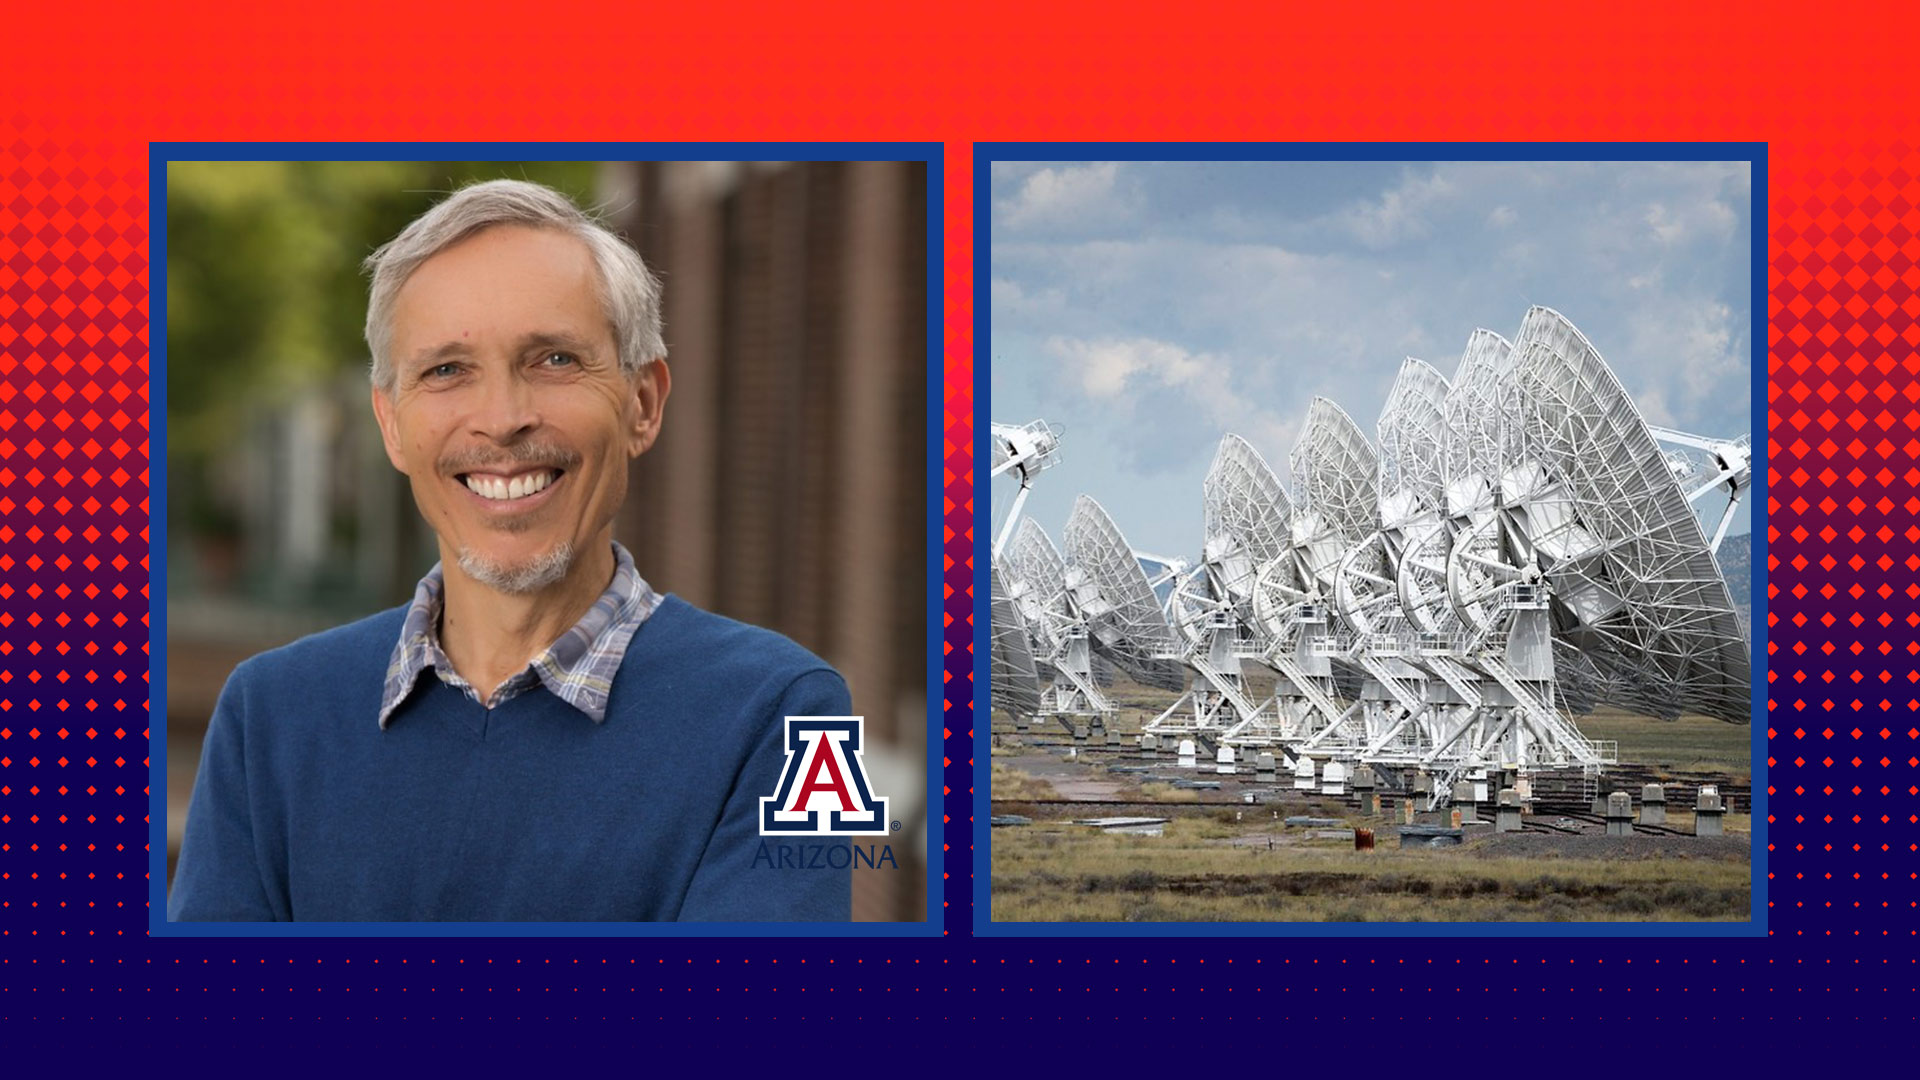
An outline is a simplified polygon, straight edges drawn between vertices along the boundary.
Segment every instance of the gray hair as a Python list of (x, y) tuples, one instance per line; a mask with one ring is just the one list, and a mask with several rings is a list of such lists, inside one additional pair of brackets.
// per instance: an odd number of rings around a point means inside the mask
[(599, 279), (601, 305), (611, 323), (622, 369), (630, 374), (667, 353), (662, 334), (660, 283), (635, 250), (560, 192), (527, 181), (500, 179), (470, 184), (440, 202), (367, 258), (362, 267), (371, 277), (365, 335), (372, 357), (371, 378), (375, 387), (391, 393), (396, 382), (391, 352), (393, 307), (404, 284), (423, 262), (486, 228), (509, 224), (557, 230), (582, 239), (593, 255)]

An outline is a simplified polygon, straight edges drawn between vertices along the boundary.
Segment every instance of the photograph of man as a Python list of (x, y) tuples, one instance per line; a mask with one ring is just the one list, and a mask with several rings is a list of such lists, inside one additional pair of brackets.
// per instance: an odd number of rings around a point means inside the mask
[(760, 799), (775, 792), (786, 759), (783, 717), (854, 715), (846, 682), (831, 665), (782, 635), (719, 616), (653, 587), (614, 536), (633, 462), (656, 444), (674, 388), (662, 328), (662, 286), (634, 248), (561, 193), (532, 182), (498, 178), (457, 189), (368, 257), (367, 345), (372, 359), (370, 404), (387, 460), (404, 476), (440, 554), (407, 604), (257, 655), (232, 670), (208, 726), (168, 904), (168, 919), (199, 921), (845, 921), (850, 915), (850, 873), (758, 862)]

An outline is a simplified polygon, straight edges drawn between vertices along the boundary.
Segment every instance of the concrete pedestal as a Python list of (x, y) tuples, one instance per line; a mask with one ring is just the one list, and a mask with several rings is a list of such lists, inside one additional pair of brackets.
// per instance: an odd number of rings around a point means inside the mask
[(1463, 781), (1455, 784), (1452, 790), (1452, 803), (1459, 813), (1463, 823), (1474, 823), (1478, 821), (1477, 806), (1474, 800), (1475, 785), (1470, 782)]
[(1338, 761), (1331, 761), (1322, 769), (1320, 793), (1324, 795), (1344, 797), (1347, 791), (1348, 766)]
[(1495, 825), (1496, 832), (1516, 832), (1522, 829), (1522, 812), (1518, 792), (1512, 788), (1500, 790)]
[(1663, 785), (1649, 784), (1643, 787), (1641, 805), (1640, 824), (1652, 826), (1664, 826), (1666, 822), (1666, 802)]
[(1362, 764), (1354, 768), (1351, 775), (1351, 786), (1355, 794), (1361, 797), (1363, 803), (1368, 795), (1372, 794), (1376, 788), (1377, 782), (1375, 773), (1371, 766)]
[(1607, 798), (1605, 811), (1607, 836), (1627, 836), (1633, 834), (1632, 806), (1631, 796), (1625, 792), (1613, 792)]
[(1697, 798), (1695, 810), (1695, 835), (1700, 837), (1724, 835), (1723, 822), (1724, 809), (1721, 798), (1715, 790), (1703, 789)]
[(1312, 759), (1304, 756), (1297, 759), (1294, 768), (1294, 790), (1313, 791), (1316, 785), (1315, 772), (1315, 767)]

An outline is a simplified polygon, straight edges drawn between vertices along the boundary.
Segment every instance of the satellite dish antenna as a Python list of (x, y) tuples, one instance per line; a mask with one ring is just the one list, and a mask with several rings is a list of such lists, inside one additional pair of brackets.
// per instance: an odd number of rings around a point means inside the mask
[(1338, 603), (1340, 568), (1378, 530), (1378, 457), (1370, 442), (1345, 410), (1328, 398), (1316, 397), (1310, 403), (1306, 424), (1290, 456), (1296, 502), (1293, 526), (1296, 559), (1302, 579), (1313, 590), (1326, 623), (1312, 644), (1332, 662), (1326, 680), (1318, 683), (1352, 704), (1340, 710), (1338, 717), (1309, 734), (1300, 749), (1345, 756), (1366, 745), (1361, 700), (1365, 669), (1355, 662), (1354, 629)]
[[(1068, 585), (1068, 567), (1044, 530), (1031, 519), (1023, 519), (1013, 538), (1000, 569), (1010, 612), (1003, 613), (1009, 623), (1017, 622), (1026, 629), (1033, 665), (1037, 703), (1023, 715), (1053, 716), (1072, 732), (1069, 716), (1091, 716), (1102, 725), (1116, 710), (1100, 689), (1094, 674), (1088, 613), (1080, 607)], [(1004, 669), (1014, 686), (1009, 694), (1026, 699), (1026, 685), (1020, 682), (1023, 666), (1018, 659), (1017, 644), (1010, 644)], [(995, 679), (1003, 669), (999, 653), (1002, 610), (997, 603), (994, 611)]]
[(1202, 485), (1206, 537), (1199, 566), (1178, 575), (1167, 608), (1183, 646), (1181, 661), (1195, 676), (1189, 690), (1143, 729), (1144, 734), (1216, 733), (1223, 741), (1269, 721), (1267, 702), (1257, 702), (1247, 692), (1241, 660), (1261, 654), (1259, 625), (1254, 612), (1254, 597), (1260, 563), (1285, 556), (1290, 502), (1279, 482), (1250, 444), (1231, 433), (1224, 437)]
[[(1340, 688), (1333, 662), (1343, 649), (1330, 602), (1333, 575), (1351, 540), (1342, 524), (1352, 518), (1347, 507), (1354, 498), (1371, 497), (1355, 485), (1372, 486), (1372, 456), (1364, 438), (1351, 439), (1351, 420), (1329, 400), (1317, 397), (1309, 406), (1308, 421), (1289, 459), (1296, 483), (1292, 511), (1273, 515), (1254, 584), (1253, 613), (1261, 663), (1277, 673), (1271, 722), (1261, 718), (1230, 731), (1225, 741), (1248, 749), (1277, 745), (1285, 756), (1298, 759), (1296, 751), (1344, 725), (1351, 710), (1340, 703)], [(1285, 491), (1258, 454), (1238, 455), (1239, 466), (1255, 475), (1260, 488), (1271, 492), (1277, 504)], [(1355, 475), (1363, 458), (1366, 477)]]
[(1739, 442), (1699, 440), (1720, 462), (1709, 482), (1689, 497), (1636, 407), (1600, 354), (1572, 323), (1550, 308), (1530, 309), (1514, 359), (1517, 447), (1502, 488), (1514, 537), (1515, 568), (1527, 583), (1545, 582), (1554, 632), (1595, 664), (1617, 695), (1653, 715), (1671, 720), (1688, 711), (1743, 725), (1750, 720), (1750, 659), (1748, 639), (1713, 551), (1729, 522), (1726, 515), (1710, 541), (1693, 509), (1693, 499), (1724, 487), (1735, 505), (1751, 471)]
[(1235, 434), (1225, 435), (1202, 484), (1206, 539), (1203, 561), (1216, 569), (1221, 588), (1248, 625), (1258, 625), (1253, 616), (1254, 587), (1261, 567), (1288, 555), (1292, 501), (1266, 461), (1250, 443)]
[(1410, 358), (1403, 363), (1378, 422), (1381, 451), (1378, 462), (1378, 530), (1348, 550), (1336, 574), (1335, 605), (1355, 638), (1347, 657), (1369, 676), (1358, 694), (1366, 743), (1354, 755), (1361, 760), (1380, 763), (1416, 761), (1433, 740), (1428, 718), (1437, 703), (1429, 693), (1429, 673), (1421, 663), (1421, 652), (1397, 584), (1399, 566), (1409, 551), (1443, 528), (1445, 404), (1450, 388), (1444, 376), (1422, 361)]
[(990, 680), (992, 708), (1010, 712), (1019, 717), (1035, 716), (1041, 712), (1041, 689), (1039, 671), (1027, 622), (1019, 611), (1002, 569), (996, 566), (991, 571), (991, 647)]
[(1709, 547), (1716, 555), (1740, 504), (1751, 485), (1751, 436), (1744, 435), (1732, 440), (1705, 437), (1651, 425), (1648, 430), (1657, 440), (1684, 448), (1686, 452), (1669, 453), (1668, 460), (1677, 482), (1681, 483), (1687, 499), (1697, 507), (1702, 505), (1709, 495), (1724, 494), (1727, 500), (1722, 508)]
[(993, 460), (989, 480), (1010, 473), (1019, 479), (1018, 491), (992, 549), (991, 556), (997, 562), (1003, 548), (1012, 534), (1036, 476), (1059, 462), (1059, 431), (1044, 420), (1036, 420), (1023, 425), (992, 423), (990, 431), (993, 450)]
[[(1403, 609), (1417, 631), (1430, 634), (1456, 632), (1463, 621), (1454, 609), (1448, 593), (1447, 567), (1455, 536), (1492, 518), (1496, 512), (1496, 490), (1504, 456), (1503, 387), (1511, 346), (1504, 337), (1483, 328), (1472, 335), (1443, 401), (1439, 464), (1442, 495), (1437, 508), (1446, 527), (1410, 538), (1396, 580)], [(1483, 613), (1470, 623), (1482, 625), (1487, 619)]]
[(1066, 587), (1076, 607), (1085, 617), (1093, 651), (1116, 664), (1142, 685), (1179, 692), (1185, 688), (1180, 666), (1173, 661), (1181, 654), (1172, 629), (1140, 561), (1100, 503), (1083, 494), (1077, 498), (1065, 529)]

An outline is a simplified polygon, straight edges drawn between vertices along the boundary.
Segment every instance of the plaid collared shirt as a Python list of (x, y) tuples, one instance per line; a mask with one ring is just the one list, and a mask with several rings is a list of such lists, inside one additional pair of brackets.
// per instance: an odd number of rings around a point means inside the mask
[(636, 571), (628, 551), (615, 542), (616, 569), (610, 585), (578, 623), (495, 690), (487, 701), (456, 672), (437, 641), (444, 583), (442, 567), (437, 563), (419, 584), (390, 661), (378, 721), (383, 730), (413, 689), (420, 674), (430, 667), (442, 682), (459, 689), (489, 710), (540, 684), (599, 723), (603, 721), (612, 680), (620, 667), (633, 634), (663, 600)]

